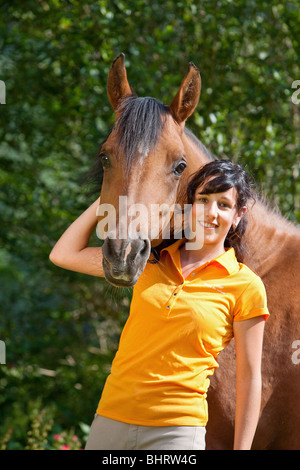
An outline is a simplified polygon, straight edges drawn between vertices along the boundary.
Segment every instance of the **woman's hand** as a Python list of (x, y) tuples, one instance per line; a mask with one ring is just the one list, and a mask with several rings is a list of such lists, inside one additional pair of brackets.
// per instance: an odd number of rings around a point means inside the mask
[(100, 196), (92, 205), (75, 220), (63, 234), (53, 248), (49, 256), (50, 261), (56, 265), (62, 268), (87, 274), (95, 276), (104, 277), (102, 265), (102, 247), (87, 247), (89, 239), (97, 224), (97, 218), (96, 213), (100, 200)]

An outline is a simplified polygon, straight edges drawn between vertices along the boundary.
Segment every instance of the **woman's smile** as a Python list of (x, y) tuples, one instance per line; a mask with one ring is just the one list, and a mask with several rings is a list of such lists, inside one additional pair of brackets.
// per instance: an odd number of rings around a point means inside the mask
[(200, 221), (198, 221), (200, 225), (206, 229), (211, 230), (213, 230), (219, 227), (218, 226), (217, 224), (204, 221), (198, 220)]

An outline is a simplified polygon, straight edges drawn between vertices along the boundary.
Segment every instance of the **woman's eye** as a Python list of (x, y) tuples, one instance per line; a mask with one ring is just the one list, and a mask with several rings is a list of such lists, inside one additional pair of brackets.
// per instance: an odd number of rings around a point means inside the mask
[(184, 171), (187, 166), (186, 163), (182, 162), (174, 169), (174, 172), (177, 176), (181, 176), (182, 175)]
[(99, 157), (104, 168), (109, 168), (111, 165), (110, 159), (107, 154), (103, 153), (102, 152), (99, 156)]
[(209, 200), (207, 198), (203, 197), (199, 197), (197, 200), (197, 202), (201, 203), (205, 203)]
[(218, 205), (220, 205), (220, 207), (228, 209), (229, 207), (230, 209), (230, 205), (227, 203), (222, 202)]

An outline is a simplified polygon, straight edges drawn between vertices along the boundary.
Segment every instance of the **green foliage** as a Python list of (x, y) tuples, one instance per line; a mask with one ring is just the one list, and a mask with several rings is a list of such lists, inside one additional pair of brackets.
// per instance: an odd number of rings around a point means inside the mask
[[(51, 265), (48, 259), (51, 248), (64, 230), (95, 198), (82, 183), (84, 175), (92, 165), (100, 143), (107, 135), (113, 123), (113, 115), (106, 96), (106, 79), (112, 60), (123, 51), (126, 55), (126, 65), (130, 83), (139, 95), (150, 95), (170, 104), (191, 60), (199, 67), (202, 78), (201, 102), (187, 124), (218, 158), (227, 156), (245, 165), (265, 192), (291, 221), (300, 222), (299, 179), (299, 106), (292, 102), (292, 82), (300, 79), (300, 13), (298, 1), (187, 0), (183, 1), (115, 0), (62, 1), (58, 0), (3, 1), (0, 7), (0, 79), (6, 83), (6, 105), (0, 105), (0, 206), (1, 214), (0, 237), (0, 338), (6, 342), (7, 365), (0, 365), (0, 445), (6, 448), (22, 448), (31, 447), (58, 448), (58, 442), (69, 447), (73, 435), (77, 435), (81, 447), (94, 413), (128, 310), (131, 292), (116, 291), (103, 280), (65, 271)], [(62, 441), (55, 441), (53, 435), (63, 435)], [(100, 243), (95, 236), (91, 243)]]

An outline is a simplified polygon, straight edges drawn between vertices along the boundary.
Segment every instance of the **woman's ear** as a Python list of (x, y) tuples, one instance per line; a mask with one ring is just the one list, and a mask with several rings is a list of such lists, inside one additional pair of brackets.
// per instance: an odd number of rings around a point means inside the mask
[(238, 212), (236, 217), (234, 218), (233, 225), (235, 228), (239, 225), (238, 224), (247, 211), (247, 207), (245, 206), (243, 206)]

